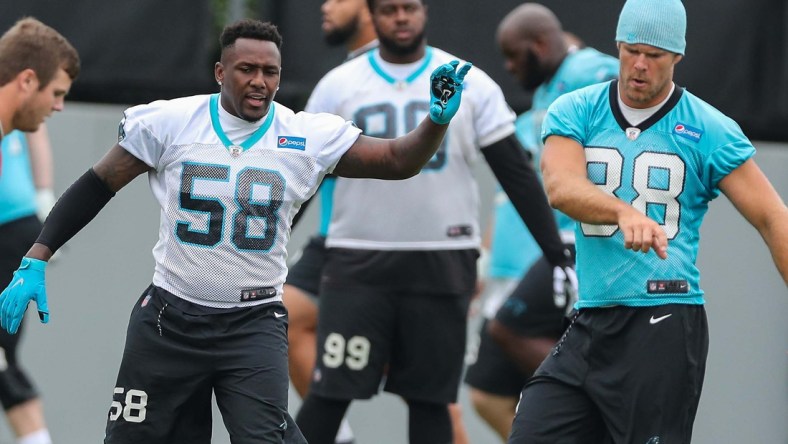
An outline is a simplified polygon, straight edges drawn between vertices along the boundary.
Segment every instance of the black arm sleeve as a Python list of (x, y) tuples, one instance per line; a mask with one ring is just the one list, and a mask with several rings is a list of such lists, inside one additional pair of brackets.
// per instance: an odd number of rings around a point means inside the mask
[(529, 162), (527, 154), (513, 134), (482, 149), (482, 153), (499, 183), (510, 199), (518, 213), (541, 248), (547, 260), (554, 265), (564, 265), (571, 261), (569, 254), (560, 237), (555, 219), (540, 180), (536, 172)]
[(71, 185), (63, 194), (52, 209), (36, 242), (47, 246), (53, 253), (63, 245), (92, 220), (115, 194), (104, 183), (91, 168)]

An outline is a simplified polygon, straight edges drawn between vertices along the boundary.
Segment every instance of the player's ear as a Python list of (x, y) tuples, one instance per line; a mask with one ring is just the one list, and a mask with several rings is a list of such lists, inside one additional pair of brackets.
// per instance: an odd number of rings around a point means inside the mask
[(224, 79), (223, 80), (224, 74), (224, 70), (223, 66), (221, 62), (216, 62), (215, 64), (214, 71), (215, 79), (217, 83), (221, 85)]
[(39, 81), (38, 77), (36, 73), (33, 69), (27, 68), (18, 73), (16, 77), (17, 84), (22, 91), (29, 92), (37, 91), (39, 86)]

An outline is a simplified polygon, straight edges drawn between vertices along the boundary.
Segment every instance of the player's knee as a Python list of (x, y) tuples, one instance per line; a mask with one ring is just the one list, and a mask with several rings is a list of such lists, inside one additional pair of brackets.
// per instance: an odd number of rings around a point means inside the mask
[(301, 331), (315, 332), (317, 326), (318, 310), (317, 305), (310, 295), (294, 286), (284, 285), (283, 302), (288, 311), (289, 332), (297, 334)]
[(470, 388), (469, 393), (470, 400), (473, 407), (477, 412), (482, 412), (486, 410), (488, 406), (489, 402), (489, 398), (488, 394), (478, 389)]

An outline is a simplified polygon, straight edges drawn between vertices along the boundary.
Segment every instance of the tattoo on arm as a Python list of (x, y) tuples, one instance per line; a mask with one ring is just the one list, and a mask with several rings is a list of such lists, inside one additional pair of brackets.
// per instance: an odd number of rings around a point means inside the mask
[(390, 151), (385, 145), (393, 142), (389, 140), (378, 139), (361, 136), (356, 142), (343, 156), (337, 165), (334, 171), (335, 175), (344, 177), (365, 178), (378, 178), (385, 179), (392, 175), (392, 166), (390, 156), (387, 155)]

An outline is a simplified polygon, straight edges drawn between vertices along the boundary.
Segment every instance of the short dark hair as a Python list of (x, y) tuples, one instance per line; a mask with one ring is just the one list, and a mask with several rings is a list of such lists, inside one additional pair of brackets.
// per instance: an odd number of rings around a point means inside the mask
[[(368, 8), (370, 12), (373, 12), (376, 1), (377, 0), (367, 0)], [(426, 6), (427, 0), (421, 0), (421, 4)]]
[(223, 30), (220, 36), (220, 43), (222, 51), (234, 45), (237, 39), (242, 38), (247, 38), (273, 42), (277, 47), (281, 49), (282, 41), (282, 37), (278, 30), (277, 26), (269, 22), (264, 22), (253, 19), (242, 19), (226, 26)]
[(80, 60), (77, 52), (67, 39), (55, 30), (36, 19), (31, 17), (27, 17), (20, 20), (0, 37), (0, 85), (5, 85), (25, 69), (32, 69), (38, 78), (40, 89), (44, 89), (52, 80), (58, 70), (62, 68), (69, 76), (72, 81), (80, 74)]

